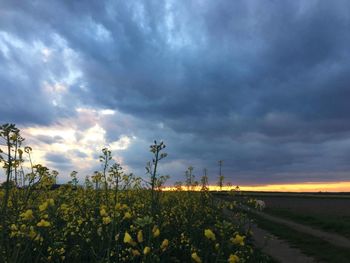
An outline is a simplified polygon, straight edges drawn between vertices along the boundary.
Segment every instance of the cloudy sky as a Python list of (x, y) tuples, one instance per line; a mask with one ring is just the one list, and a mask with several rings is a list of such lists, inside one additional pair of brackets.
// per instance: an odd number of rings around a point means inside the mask
[(163, 161), (161, 172), (173, 176), (169, 183), (184, 179), (184, 171), (191, 164), (198, 178), (207, 167), (211, 183), (217, 182), (218, 160), (224, 160), (223, 173), (233, 184), (253, 184), (334, 181), (349, 180), (350, 173), (350, 2), (346, 0), (324, 1), (229, 0), (101, 1), (31, 1), (1, 0), (0, 8), (0, 123), (16, 123), (21, 129), (27, 143), (33, 147), (35, 160), (61, 172), (59, 181), (65, 181), (70, 170), (79, 170), (82, 177), (100, 168), (97, 157), (101, 148), (108, 146), (113, 150), (113, 156), (128, 170), (144, 177), (145, 163), (150, 159), (149, 146), (154, 139), (165, 141), (169, 157)]

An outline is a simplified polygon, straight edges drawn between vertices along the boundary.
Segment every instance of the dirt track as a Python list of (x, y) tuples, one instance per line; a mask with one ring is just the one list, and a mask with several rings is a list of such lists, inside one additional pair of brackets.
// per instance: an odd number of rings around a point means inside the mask
[[(317, 262), (313, 258), (306, 255), (302, 253), (299, 249), (291, 247), (286, 241), (278, 239), (278, 238), (272, 235), (268, 232), (260, 228), (255, 225), (251, 225), (251, 229), (253, 233), (253, 239), (254, 245), (263, 251), (263, 252), (279, 262), (284, 263), (310, 263)], [(225, 208), (224, 212), (230, 219), (234, 220), (234, 213), (226, 209)]]
[(327, 232), (297, 223), (294, 222), (290, 220), (284, 219), (266, 214), (262, 212), (251, 211), (251, 212), (256, 214), (261, 217), (272, 222), (278, 223), (289, 227), (299, 232), (300, 232), (314, 236), (328, 242), (333, 245), (339, 247), (350, 248), (350, 241), (349, 239), (337, 234)]

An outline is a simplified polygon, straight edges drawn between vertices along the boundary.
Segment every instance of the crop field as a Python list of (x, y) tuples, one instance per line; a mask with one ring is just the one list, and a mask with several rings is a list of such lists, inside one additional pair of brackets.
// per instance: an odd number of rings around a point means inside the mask
[[(269, 258), (260, 253), (252, 244), (251, 233), (239, 223), (245, 221), (245, 216), (239, 213), (234, 217), (240, 220), (232, 221), (223, 214), (224, 208), (232, 208), (232, 203), (223, 201), (217, 202), (207, 188), (204, 180), (201, 192), (188, 191), (162, 192), (161, 187), (168, 178), (157, 173), (160, 161), (168, 155), (163, 152), (165, 144), (155, 142), (150, 147), (151, 162), (146, 164), (147, 179), (123, 172), (122, 167), (114, 161), (110, 151), (106, 148), (102, 150), (100, 158), (101, 170), (86, 178), (81, 184), (75, 171), (71, 173), (71, 180), (63, 185), (56, 185), (57, 173), (40, 164), (33, 164), (30, 157), (32, 149), (28, 147), (21, 148), (23, 139), (15, 125), (3, 125), (0, 134), (7, 141), (7, 147), (0, 152), (1, 160), (7, 177), (0, 189), (0, 262), (151, 262), (230, 262), (269, 262)], [(30, 165), (29, 172), (24, 172), (25, 155)], [(194, 188), (191, 177), (187, 184), (188, 189)]]

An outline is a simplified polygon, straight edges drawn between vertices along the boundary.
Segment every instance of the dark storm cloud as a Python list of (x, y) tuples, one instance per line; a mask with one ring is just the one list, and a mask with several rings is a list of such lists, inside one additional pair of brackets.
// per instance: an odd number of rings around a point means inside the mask
[(69, 162), (69, 158), (68, 160), (66, 157), (59, 153), (47, 153), (45, 156), (46, 160), (50, 161), (51, 162), (60, 163), (64, 163)]
[[(128, 165), (140, 171), (148, 153), (140, 150), (140, 145), (145, 146), (155, 138), (166, 139), (170, 155), (168, 165), (178, 162), (176, 174), (188, 164), (209, 168), (213, 174), (217, 173), (217, 160), (225, 159), (225, 173), (239, 182), (330, 180), (342, 179), (343, 174), (350, 169), (350, 164), (345, 156), (349, 153), (350, 123), (349, 110), (350, 84), (350, 21), (348, 1), (197, 1), (90, 1), (86, 3), (75, 1), (40, 1), (36, 2), (4, 1), (0, 13), (0, 29), (30, 46), (39, 41), (53, 50), (53, 59), (44, 66), (34, 54), (13, 45), (10, 38), (6, 43), (8, 52), (0, 52), (0, 73), (2, 100), (0, 107), (0, 120), (24, 123), (49, 124), (60, 118), (71, 115), (75, 106), (86, 105), (91, 107), (116, 109), (130, 118), (111, 117), (102, 123), (110, 140), (114, 140), (125, 134), (138, 137), (139, 146), (132, 145), (129, 150), (122, 153)], [(69, 91), (62, 95), (61, 103), (53, 105), (41, 88), (44, 80), (54, 83), (72, 71), (72, 66), (59, 59), (67, 48), (76, 56), (71, 61), (81, 74), (69, 86)]]

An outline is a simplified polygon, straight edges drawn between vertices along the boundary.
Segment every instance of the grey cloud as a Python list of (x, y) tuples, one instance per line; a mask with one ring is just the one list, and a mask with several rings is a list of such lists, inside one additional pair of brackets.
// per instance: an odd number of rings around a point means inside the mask
[[(109, 141), (115, 141), (123, 135), (136, 136), (140, 144), (120, 153), (129, 165), (141, 174), (148, 152), (140, 149), (156, 138), (164, 139), (169, 146), (169, 159), (165, 165), (176, 163), (173, 173), (177, 179), (189, 163), (215, 171), (217, 159), (225, 159), (226, 174), (239, 182), (326, 180), (332, 171), (341, 178), (349, 168), (346, 156), (349, 149), (341, 145), (350, 137), (349, 113), (350, 46), (350, 18), (346, 10), (350, 8), (349, 1), (268, 1), (231, 1), (222, 0), (213, 2), (193, 1), (160, 2), (156, 1), (91, 1), (87, 3), (73, 1), (31, 2), (3, 1), (0, 15), (0, 29), (30, 44), (38, 40), (54, 50), (52, 62), (44, 66), (33, 56), (9, 43), (10, 56), (0, 52), (0, 78), (4, 84), (0, 89), (4, 99), (0, 107), (0, 121), (12, 121), (48, 125), (62, 118), (74, 115), (74, 107), (82, 106), (117, 109), (120, 114), (102, 119), (97, 119), (106, 130)], [(69, 92), (63, 96), (61, 106), (54, 106), (40, 88), (41, 81), (65, 78), (73, 70), (59, 59), (66, 49), (71, 49), (77, 57), (72, 60), (82, 75), (70, 84)], [(84, 125), (92, 125), (87, 120)]]

